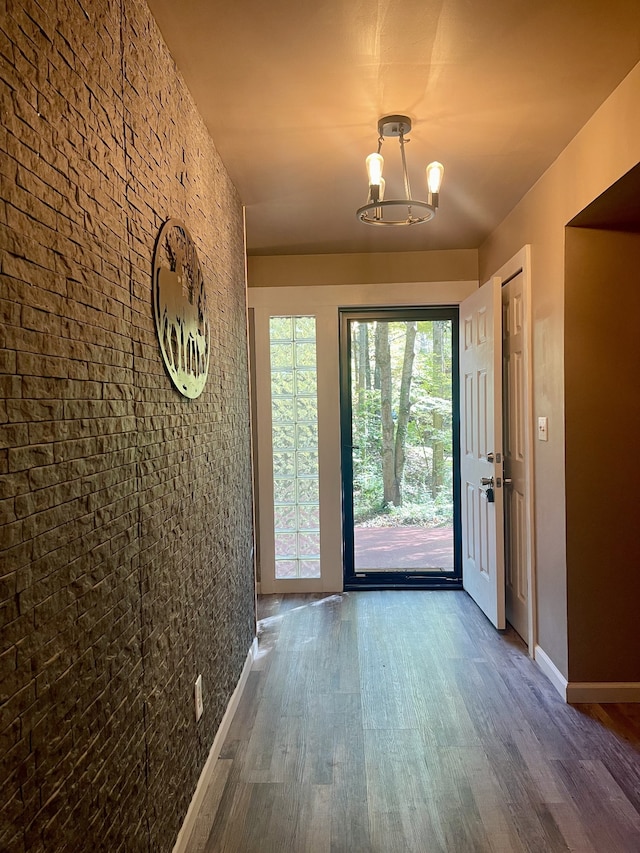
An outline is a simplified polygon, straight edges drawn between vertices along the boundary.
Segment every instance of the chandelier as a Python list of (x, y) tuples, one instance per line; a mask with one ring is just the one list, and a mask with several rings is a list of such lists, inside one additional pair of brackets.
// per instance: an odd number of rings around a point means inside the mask
[[(405, 144), (410, 141), (405, 137), (411, 130), (411, 121), (407, 116), (397, 115), (390, 115), (379, 118), (378, 125), (379, 138), (377, 152), (369, 155), (366, 159), (366, 165), (369, 178), (369, 195), (366, 204), (357, 210), (356, 215), (361, 221), (371, 225), (382, 225), (391, 226), (420, 224), (431, 220), (435, 215), (444, 168), (441, 163), (435, 161), (426, 166), (426, 177), (428, 193), (427, 201), (412, 199), (406, 161)], [(384, 160), (380, 152), (385, 137), (395, 137), (399, 139), (405, 193), (405, 197), (400, 199), (384, 199), (385, 182), (382, 173)]]

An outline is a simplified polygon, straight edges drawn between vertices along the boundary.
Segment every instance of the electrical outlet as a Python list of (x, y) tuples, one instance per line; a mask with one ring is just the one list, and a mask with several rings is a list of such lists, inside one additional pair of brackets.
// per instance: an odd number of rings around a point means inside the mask
[(198, 675), (196, 680), (194, 689), (195, 709), (195, 714), (196, 722), (198, 722), (203, 713), (203, 705), (202, 682), (202, 675)]

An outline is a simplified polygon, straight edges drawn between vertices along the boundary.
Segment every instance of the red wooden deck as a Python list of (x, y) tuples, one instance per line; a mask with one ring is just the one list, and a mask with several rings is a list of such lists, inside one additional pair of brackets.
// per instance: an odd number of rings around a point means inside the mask
[(396, 527), (355, 528), (355, 563), (356, 571), (391, 571), (395, 570), (412, 571), (431, 569), (453, 570), (453, 527), (426, 528), (419, 526)]

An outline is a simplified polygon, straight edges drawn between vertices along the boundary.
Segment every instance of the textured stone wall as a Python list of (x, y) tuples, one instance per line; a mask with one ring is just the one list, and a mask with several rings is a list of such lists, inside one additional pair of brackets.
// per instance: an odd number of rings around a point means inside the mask
[[(0, 851), (49, 851), (170, 851), (228, 700), (238, 678), (254, 632), (250, 474), (242, 224), (240, 201), (142, 0), (3, 0), (0, 4), (0, 324)], [(206, 282), (213, 331), (210, 376), (202, 397), (190, 402), (175, 392), (161, 362), (151, 308), (151, 262), (156, 234), (169, 216), (184, 220), (195, 241)], [(198, 672), (203, 675), (206, 712), (197, 726), (194, 720), (193, 687)]]

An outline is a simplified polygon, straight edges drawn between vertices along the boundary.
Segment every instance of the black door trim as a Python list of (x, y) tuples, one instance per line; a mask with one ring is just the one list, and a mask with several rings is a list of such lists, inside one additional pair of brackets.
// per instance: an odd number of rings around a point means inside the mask
[[(459, 390), (459, 310), (457, 305), (445, 306), (401, 306), (390, 308), (339, 308), (340, 393), (341, 464), (344, 590), (366, 589), (412, 588), (421, 589), (462, 589), (460, 486), (460, 413)], [(354, 513), (353, 504), (352, 413), (350, 387), (351, 342), (349, 331), (349, 320), (397, 320), (452, 320), (452, 426), (454, 511), (453, 516), (454, 544), (454, 573), (445, 577), (441, 572), (354, 572)]]

